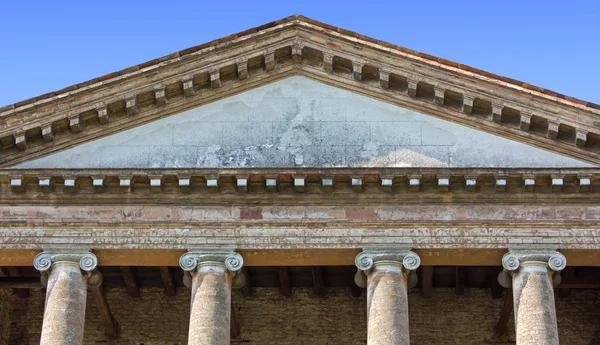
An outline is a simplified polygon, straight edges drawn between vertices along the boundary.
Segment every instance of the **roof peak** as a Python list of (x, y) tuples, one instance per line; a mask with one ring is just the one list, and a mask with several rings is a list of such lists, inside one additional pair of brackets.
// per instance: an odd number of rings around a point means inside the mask
[(575, 104), (593, 109), (600, 110), (600, 105), (564, 95), (553, 91), (536, 86), (511, 78), (501, 76), (462, 64), (403, 47), (362, 35), (356, 32), (337, 27), (318, 21), (297, 13), (275, 21), (271, 22), (198, 45), (194, 46), (133, 66), (101, 76), (51, 92), (8, 105), (0, 107), (0, 117), (5, 111), (16, 110), (21, 107), (46, 99), (73, 91), (87, 86), (131, 73), (173, 59), (181, 58), (207, 48), (231, 41), (235, 39), (268, 30), (293, 21), (301, 21), (344, 36), (349, 37), (414, 56), (446, 66), (452, 67), (526, 89), (534, 91)]
[(73, 86), (0, 109), (0, 166), (12, 165), (54, 152), (226, 97), (293, 75), (303, 75), (343, 89), (476, 128), (484, 128), (491, 133), (520, 140), (544, 149), (596, 164), (600, 163), (600, 106), (553, 93), (549, 91), (460, 64), (408, 49), (315, 21), (299, 15), (289, 17), (162, 57)]

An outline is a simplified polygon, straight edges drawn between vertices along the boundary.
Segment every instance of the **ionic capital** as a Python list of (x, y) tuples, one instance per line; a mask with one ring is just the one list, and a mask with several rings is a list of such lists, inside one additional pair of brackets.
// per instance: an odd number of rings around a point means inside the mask
[(565, 268), (567, 263), (564, 255), (556, 251), (532, 250), (511, 250), (503, 256), (502, 263), (505, 270), (512, 273), (516, 272), (525, 265), (530, 264), (547, 265), (548, 268), (553, 271), (558, 272)]
[(355, 262), (358, 269), (364, 271), (368, 271), (380, 264), (397, 265), (401, 267), (404, 271), (415, 271), (420, 265), (420, 257), (408, 248), (384, 247), (377, 248), (366, 248), (356, 257)]
[(81, 270), (87, 277), (89, 285), (98, 286), (102, 283), (103, 278), (101, 274), (97, 269), (98, 262), (95, 254), (93, 254), (89, 248), (81, 247), (75, 248), (46, 248), (34, 258), (34, 267), (41, 272), (41, 280), (44, 285), (46, 285), (48, 277), (53, 269), (59, 268), (61, 265), (68, 264), (78, 264)]
[(189, 283), (188, 279), (192, 273), (204, 272), (213, 269), (225, 269), (234, 279), (233, 284), (236, 289), (244, 285), (243, 276), (239, 273), (243, 266), (244, 261), (241, 255), (235, 252), (233, 248), (204, 248), (200, 249), (192, 249), (182, 255), (179, 262), (180, 266), (184, 271), (187, 278), (183, 280), (187, 286)]
[(500, 273), (499, 282), (505, 287), (510, 287), (510, 277), (522, 270), (531, 268), (536, 270), (543, 269), (549, 270), (553, 273), (555, 286), (560, 282), (560, 272), (566, 267), (567, 263), (566, 257), (562, 254), (552, 249), (513, 249), (506, 253), (502, 259), (502, 263), (504, 271)]

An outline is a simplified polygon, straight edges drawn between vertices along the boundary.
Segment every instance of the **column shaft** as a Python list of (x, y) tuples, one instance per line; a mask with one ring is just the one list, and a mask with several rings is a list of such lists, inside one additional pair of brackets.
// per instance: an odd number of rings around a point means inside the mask
[(80, 267), (79, 262), (65, 261), (66, 262), (56, 262), (48, 277), (46, 299), (42, 330), (40, 345), (78, 345), (83, 344), (83, 339), (85, 314), (87, 291), (87, 277), (83, 277)]
[[(516, 329), (516, 345), (558, 345), (559, 343), (553, 286), (560, 283), (560, 271), (566, 267), (567, 263), (565, 256), (553, 249), (533, 248), (516, 248), (511, 250), (503, 256), (502, 263), (504, 270), (498, 277), (500, 284), (507, 288), (512, 285), (513, 291), (515, 323)], [(509, 282), (512, 277), (512, 284)]]
[(231, 293), (231, 278), (223, 263), (216, 263), (213, 265), (199, 268), (197, 272), (192, 272), (192, 295), (190, 323), (188, 345), (230, 345)]
[(516, 338), (518, 345), (558, 345), (559, 343), (553, 286), (552, 279), (552, 274), (548, 269), (546, 264), (542, 262), (523, 262), (519, 271), (513, 273), (514, 308), (515, 312)]
[[(416, 277), (413, 273), (420, 266), (420, 259), (418, 255), (405, 247), (370, 247), (365, 249), (355, 258), (355, 263), (359, 271), (355, 277), (355, 281), (359, 286), (367, 288), (367, 311), (368, 327), (367, 345), (410, 345), (408, 309), (407, 287), (416, 285)], [(366, 285), (362, 273), (367, 274)]]
[(407, 291), (407, 274), (401, 269), (401, 262), (395, 265), (391, 264), (380, 264), (376, 263), (368, 276), (367, 287), (368, 336), (367, 345), (410, 345), (409, 334), (408, 306)]

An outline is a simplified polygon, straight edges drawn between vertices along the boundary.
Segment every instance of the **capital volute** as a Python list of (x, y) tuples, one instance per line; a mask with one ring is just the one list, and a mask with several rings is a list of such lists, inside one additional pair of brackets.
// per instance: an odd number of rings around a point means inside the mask
[(525, 264), (535, 264), (546, 265), (551, 270), (555, 272), (560, 272), (567, 266), (566, 257), (562, 254), (556, 251), (526, 250), (510, 251), (503, 256), (502, 261), (503, 266), (506, 271), (512, 273), (516, 272)]
[(500, 273), (499, 282), (505, 287), (510, 287), (510, 277), (517, 273), (525, 267), (532, 267), (545, 268), (551, 272), (552, 272), (555, 286), (560, 283), (560, 272), (566, 267), (567, 263), (566, 257), (563, 254), (552, 249), (548, 250), (540, 249), (515, 249), (508, 252), (502, 257), (502, 263), (504, 270)]
[(182, 269), (189, 272), (196, 270), (199, 266), (215, 264), (218, 265), (224, 265), (227, 270), (232, 273), (241, 270), (243, 263), (243, 259), (241, 255), (232, 251), (191, 251), (182, 255), (179, 262)]
[(239, 254), (235, 252), (233, 248), (203, 248), (201, 249), (193, 249), (182, 255), (179, 261), (180, 266), (184, 271), (185, 275), (184, 280), (185, 284), (189, 286), (191, 274), (195, 272), (198, 272), (204, 268), (209, 268), (211, 267), (220, 268), (224, 267), (227, 272), (233, 277), (233, 287), (238, 288), (244, 285), (245, 279), (243, 275), (239, 274), (243, 266), (244, 262), (243, 257)]
[(407, 274), (408, 278), (407, 282), (409, 287), (415, 287), (418, 281), (415, 271), (420, 265), (420, 257), (409, 248), (403, 247), (377, 247), (375, 248), (364, 248), (362, 252), (356, 256), (355, 263), (359, 271), (355, 274), (355, 283), (360, 287), (364, 288), (368, 285), (366, 277), (374, 270), (376, 270), (378, 266), (381, 267), (387, 266), (386, 270), (390, 269), (403, 272)]
[(78, 265), (82, 272), (87, 277), (89, 285), (99, 286), (102, 282), (103, 279), (101, 274), (97, 269), (98, 261), (96, 255), (92, 253), (89, 248), (45, 248), (44, 251), (36, 255), (33, 262), (34, 266), (41, 274), (41, 279), (43, 284), (46, 285), (48, 277), (53, 269), (55, 269), (63, 264), (78, 264)]
[(415, 271), (420, 265), (420, 257), (408, 248), (366, 248), (355, 258), (355, 263), (358, 269), (364, 271), (368, 271), (378, 264), (395, 264), (401, 266), (402, 269), (406, 271)]

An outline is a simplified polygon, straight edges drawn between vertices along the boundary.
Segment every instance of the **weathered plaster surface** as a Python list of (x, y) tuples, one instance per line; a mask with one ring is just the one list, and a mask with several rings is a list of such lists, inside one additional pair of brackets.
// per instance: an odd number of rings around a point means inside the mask
[[(517, 245), (535, 245), (556, 246), (562, 249), (597, 249), (600, 232), (595, 226), (600, 216), (599, 207), (551, 205), (537, 205), (497, 206), (464, 204), (445, 206), (385, 206), (309, 207), (305, 206), (221, 207), (214, 206), (198, 207), (153, 206), (145, 205), (120, 207), (95, 205), (58, 207), (50, 206), (7, 206), (3, 210), (2, 230), (0, 234), (0, 248), (33, 249), (53, 244), (69, 244), (86, 245), (95, 248), (183, 249), (201, 245), (214, 244), (234, 246), (240, 249), (358, 248), (368, 245), (387, 245), (396, 244), (409, 245), (415, 248), (504, 248)], [(29, 219), (28, 224), (18, 225), (15, 220)]]
[(440, 167), (581, 167), (589, 164), (412, 111), (320, 83), (304, 77), (295, 76), (240, 94), (55, 154), (19, 165), (19, 167), (55, 168), (102, 167), (138, 168), (155, 167), (268, 167), (321, 166)]

